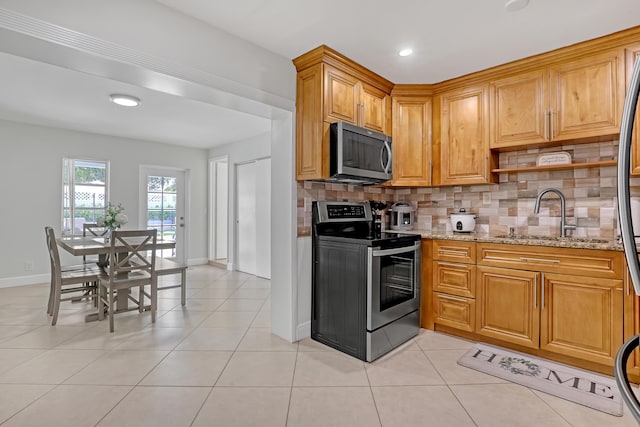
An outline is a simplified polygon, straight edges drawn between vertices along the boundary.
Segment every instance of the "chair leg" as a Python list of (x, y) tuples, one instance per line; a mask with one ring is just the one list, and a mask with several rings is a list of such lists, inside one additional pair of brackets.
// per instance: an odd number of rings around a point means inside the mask
[(108, 291), (109, 304), (109, 322), (110, 332), (114, 332), (114, 308), (113, 310), (114, 304), (114, 293), (112, 288), (110, 284)]
[(139, 286), (138, 289), (139, 289), (138, 308), (139, 313), (143, 313), (144, 309), (144, 286)]
[(150, 293), (151, 295), (151, 313), (152, 323), (155, 323), (156, 319), (157, 301), (157, 276), (156, 278), (152, 280)]
[(51, 267), (51, 271), (50, 289), (48, 303), (47, 309), (47, 313), (48, 315), (52, 315), (53, 302), (53, 298), (55, 289), (55, 280), (53, 270), (54, 272), (53, 264)]
[(54, 284), (53, 294), (52, 309), (51, 307), (52, 322), (51, 324), (52, 326), (56, 325), (58, 316), (60, 302), (61, 294), (61, 288), (60, 290), (61, 285), (57, 283)]
[(98, 320), (101, 321), (104, 319), (104, 312), (105, 296), (103, 286), (98, 281), (97, 297), (97, 301), (96, 299), (97, 304)]

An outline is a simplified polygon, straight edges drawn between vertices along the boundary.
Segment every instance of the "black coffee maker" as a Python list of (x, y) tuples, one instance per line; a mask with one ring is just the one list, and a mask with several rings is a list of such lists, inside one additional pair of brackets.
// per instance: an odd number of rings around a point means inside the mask
[(372, 212), (374, 225), (373, 228), (374, 233), (379, 234), (382, 230), (382, 211), (388, 207), (387, 203), (375, 201), (369, 201)]

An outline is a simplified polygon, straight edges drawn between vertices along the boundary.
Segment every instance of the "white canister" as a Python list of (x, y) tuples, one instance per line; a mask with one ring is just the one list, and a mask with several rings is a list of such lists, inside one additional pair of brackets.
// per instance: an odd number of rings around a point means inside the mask
[(412, 230), (415, 221), (414, 217), (415, 213), (415, 208), (410, 204), (406, 202), (397, 202), (389, 209), (390, 221), (390, 228), (393, 230)]
[(453, 232), (473, 232), (475, 229), (475, 222), (476, 216), (471, 213), (467, 213), (465, 209), (461, 208), (458, 213), (450, 214), (450, 221)]

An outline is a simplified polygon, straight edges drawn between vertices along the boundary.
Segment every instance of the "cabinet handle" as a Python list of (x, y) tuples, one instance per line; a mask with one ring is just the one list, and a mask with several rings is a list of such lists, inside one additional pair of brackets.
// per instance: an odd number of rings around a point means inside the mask
[(548, 120), (547, 109), (545, 109), (543, 114), (544, 132), (544, 139), (546, 140), (550, 139), (548, 137)]
[(445, 299), (452, 300), (465, 303), (468, 303), (468, 300), (463, 298), (459, 298), (447, 295), (442, 294), (438, 294), (441, 299)]
[(440, 254), (454, 254), (458, 255), (467, 256), (467, 252), (463, 251), (462, 251), (439, 249), (438, 252)]
[(553, 109), (551, 109), (550, 112), (550, 128), (551, 138), (549, 139), (553, 140), (555, 138), (554, 119), (554, 114), (555, 114)]
[(533, 296), (533, 301), (534, 309), (538, 308), (537, 307), (537, 272), (534, 276)]
[(523, 261), (543, 262), (550, 263), (560, 263), (560, 260), (548, 259), (544, 259), (525, 257), (521, 257), (520, 260)]
[(466, 266), (465, 264), (461, 264), (449, 263), (445, 262), (437, 261), (438, 265), (454, 267), (461, 268), (466, 268)]
[(487, 169), (488, 160), (488, 156), (485, 156), (484, 163), (484, 168), (483, 177), (485, 181), (488, 180)]
[(434, 161), (430, 160), (429, 165), (429, 185), (432, 185), (433, 181), (433, 162)]
[(542, 273), (541, 286), (541, 307), (543, 311), (545, 308), (545, 277), (544, 273)]

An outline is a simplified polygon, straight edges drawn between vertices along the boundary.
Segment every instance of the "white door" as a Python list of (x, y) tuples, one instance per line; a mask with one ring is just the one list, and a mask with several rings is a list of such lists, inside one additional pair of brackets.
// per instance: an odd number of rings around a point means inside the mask
[(154, 228), (158, 230), (158, 240), (176, 242), (175, 249), (166, 249), (157, 254), (163, 257), (175, 259), (178, 263), (186, 263), (186, 231), (188, 225), (186, 219), (186, 171), (167, 168), (141, 167), (141, 193), (143, 197), (141, 204), (141, 226), (150, 229)]
[(237, 165), (236, 176), (237, 211), (236, 209), (238, 270), (244, 272), (266, 278), (270, 278), (270, 265), (271, 261), (270, 250), (271, 239), (270, 226), (270, 201), (271, 197), (270, 172), (270, 159), (265, 159), (254, 162)]

